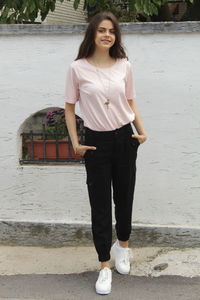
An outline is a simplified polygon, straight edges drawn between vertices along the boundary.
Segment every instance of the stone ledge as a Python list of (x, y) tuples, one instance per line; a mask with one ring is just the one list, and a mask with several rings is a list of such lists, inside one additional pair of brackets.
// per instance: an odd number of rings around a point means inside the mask
[[(91, 224), (84, 224), (50, 223), (24, 222), (6, 221), (0, 221), (0, 244), (5, 245), (43, 246), (58, 247), (62, 246), (93, 245), (91, 230)], [(145, 247), (149, 246), (160, 247), (177, 247), (181, 248), (192, 247), (200, 247), (200, 227), (188, 227), (188, 228), (176, 226), (139, 224), (133, 224), (130, 240), (130, 246), (139, 247)], [(116, 239), (114, 226), (113, 224), (113, 240)]]
[[(83, 24), (77, 24), (55, 25), (31, 24), (0, 24), (0, 35), (41, 35), (46, 34), (44, 35), (65, 34), (80, 34), (84, 33), (87, 26), (87, 23)], [(189, 21), (185, 22), (147, 22), (143, 23), (139, 22), (133, 23), (120, 23), (120, 28), (121, 26), (122, 33), (179, 33), (200, 32), (200, 21)]]

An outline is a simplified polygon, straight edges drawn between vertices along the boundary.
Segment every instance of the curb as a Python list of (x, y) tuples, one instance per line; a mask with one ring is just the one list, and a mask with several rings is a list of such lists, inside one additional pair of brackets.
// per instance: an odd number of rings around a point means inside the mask
[[(27, 222), (5, 221), (0, 221), (0, 245), (35, 246), (62, 247), (63, 246), (75, 246), (82, 245), (89, 246), (93, 245), (93, 242), (91, 230), (91, 224), (77, 223), (57, 223)], [(152, 246), (157, 247), (177, 247), (181, 248), (194, 247), (200, 247), (200, 227), (188, 227), (168, 225), (135, 224), (133, 222), (129, 245), (132, 247), (147, 247)], [(113, 241), (116, 237), (115, 228), (113, 224)]]

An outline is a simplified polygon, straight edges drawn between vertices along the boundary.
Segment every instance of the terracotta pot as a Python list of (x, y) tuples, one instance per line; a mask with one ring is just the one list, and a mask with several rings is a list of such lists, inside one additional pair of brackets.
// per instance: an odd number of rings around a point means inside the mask
[[(34, 155), (34, 159), (36, 160), (45, 159), (43, 158), (50, 159), (56, 159), (56, 140), (44, 140), (46, 141), (40, 140), (35, 140), (33, 141)], [(76, 159), (81, 159), (81, 155), (75, 155), (75, 154), (72, 147), (67, 141), (59, 140), (58, 141), (58, 159), (65, 159), (69, 158)], [(31, 142), (32, 141), (27, 141), (26, 143), (29, 156), (32, 157)], [(44, 143), (46, 146), (46, 157), (44, 157)]]

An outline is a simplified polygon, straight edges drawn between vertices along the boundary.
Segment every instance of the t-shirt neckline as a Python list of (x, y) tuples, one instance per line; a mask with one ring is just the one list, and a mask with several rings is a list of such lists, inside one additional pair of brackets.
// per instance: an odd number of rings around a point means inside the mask
[(98, 69), (111, 69), (112, 68), (117, 64), (118, 60), (117, 57), (115, 63), (109, 67), (97, 67), (92, 64), (89, 62), (88, 62), (87, 58), (84, 58), (85, 62), (90, 66), (93, 68)]

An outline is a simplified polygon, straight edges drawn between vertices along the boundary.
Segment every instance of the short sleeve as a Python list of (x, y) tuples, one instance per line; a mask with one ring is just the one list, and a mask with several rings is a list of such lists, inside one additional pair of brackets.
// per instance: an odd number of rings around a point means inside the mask
[(80, 99), (79, 98), (79, 86), (77, 78), (73, 65), (71, 64), (67, 72), (65, 86), (65, 102), (73, 104)]
[(126, 70), (126, 83), (125, 90), (126, 98), (129, 99), (135, 99), (136, 97), (135, 83), (132, 67), (131, 63), (129, 61), (125, 62), (127, 63)]

